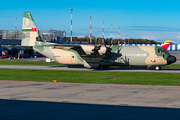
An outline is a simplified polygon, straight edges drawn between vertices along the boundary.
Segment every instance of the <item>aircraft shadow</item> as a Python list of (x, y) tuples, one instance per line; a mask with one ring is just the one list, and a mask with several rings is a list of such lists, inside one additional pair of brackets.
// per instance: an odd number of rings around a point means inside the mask
[[(111, 71), (111, 69), (114, 70), (119, 70), (117, 69), (122, 70), (156, 70), (153, 68), (127, 68), (119, 67), (117, 68), (109, 68)], [(166, 70), (180, 70), (179, 68), (163, 68), (159, 71)]]
[(131, 68), (127, 67), (110, 67), (107, 69), (101, 69), (103, 68), (99, 69), (94, 69), (94, 71), (105, 71), (118, 70), (128, 71), (129, 70), (135, 70), (133, 71), (138, 70), (155, 70), (152, 68), (148, 68), (150, 69), (144, 68), (135, 68), (129, 67)]
[[(110, 67), (107, 69), (101, 69), (103, 68), (99, 69), (91, 69), (89, 70), (96, 71), (102, 71), (117, 70), (154, 70), (152, 71), (156, 70), (153, 68), (139, 67)], [(165, 71), (169, 70), (174, 71), (180, 70), (180, 68), (163, 68), (159, 71)], [(84, 67), (84, 66), (67, 66), (65, 67), (72, 68), (76, 68), (85, 69), (89, 69)]]
[(86, 68), (83, 66), (67, 66), (65, 67), (72, 68)]
[(178, 71), (176, 70), (180, 70), (180, 68), (164, 68), (160, 70), (173, 70), (171, 71), (175, 70)]
[[(132, 69), (130, 70), (139, 69), (148, 69), (146, 68), (136, 68), (130, 67), (132, 68), (126, 67), (110, 67), (107, 69), (102, 69), (104, 68), (98, 69), (91, 69), (94, 70), (119, 70), (117, 69), (127, 70), (125, 69), (129, 70)], [(78, 68), (89, 69), (83, 66), (67, 66), (65, 67), (72, 68)], [(152, 69), (153, 71), (153, 68), (151, 68), (147, 70), (151, 70)]]
[(68, 101), (60, 102), (46, 102), (34, 101), (12, 100), (0, 99), (0, 119), (3, 120), (178, 120), (179, 118), (180, 109), (176, 108), (169, 108), (147, 107), (139, 107), (124, 105), (106, 105), (88, 104), (68, 103)]

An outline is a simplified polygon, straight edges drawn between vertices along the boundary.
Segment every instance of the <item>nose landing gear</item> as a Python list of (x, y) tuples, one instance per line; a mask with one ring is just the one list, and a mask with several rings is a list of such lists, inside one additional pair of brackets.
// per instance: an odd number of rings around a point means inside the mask
[(161, 70), (161, 67), (160, 66), (156, 66), (155, 69), (156, 70)]

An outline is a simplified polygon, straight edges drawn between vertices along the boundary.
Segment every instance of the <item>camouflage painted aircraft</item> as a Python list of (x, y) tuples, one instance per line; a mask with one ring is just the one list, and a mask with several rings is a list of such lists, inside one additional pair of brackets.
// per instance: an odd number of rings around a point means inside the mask
[(41, 54), (49, 58), (50, 58), (59, 63), (69, 65), (81, 65), (88, 68), (99, 68), (104, 67), (102, 68), (106, 69), (110, 66), (145, 66), (149, 68), (153, 67), (157, 70), (160, 70), (161, 68), (160, 66), (168, 65), (172, 63), (176, 62), (176, 57), (170, 55), (166, 49), (162, 47), (152, 46), (103, 46), (85, 45), (63, 44), (58, 44), (47, 42), (42, 41), (42, 40), (38, 32), (38, 30), (32, 17), (30, 12), (25, 12), (24, 15), (23, 20), (22, 37), (22, 41), (21, 43), (22, 47), (30, 47)]

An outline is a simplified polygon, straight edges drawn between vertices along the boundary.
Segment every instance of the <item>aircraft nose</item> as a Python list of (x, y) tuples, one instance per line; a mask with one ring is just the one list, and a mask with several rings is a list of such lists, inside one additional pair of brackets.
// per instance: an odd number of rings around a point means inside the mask
[(171, 55), (170, 54), (167, 58), (167, 64), (170, 64), (176, 62), (176, 57)]

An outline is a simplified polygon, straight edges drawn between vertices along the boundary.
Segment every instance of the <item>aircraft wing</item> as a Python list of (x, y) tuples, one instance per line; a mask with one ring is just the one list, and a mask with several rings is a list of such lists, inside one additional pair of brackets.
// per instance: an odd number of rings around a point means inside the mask
[(76, 44), (78, 45), (74, 44), (46, 44), (42, 46), (47, 47), (53, 47), (55, 49), (63, 49), (70, 50), (74, 50), (80, 53), (85, 54), (86, 54), (82, 47), (81, 46), (81, 45)]
[(53, 46), (60, 49), (67, 48), (73, 48), (77, 47), (75, 48), (82, 47), (80, 45), (72, 44), (46, 44), (42, 46)]

